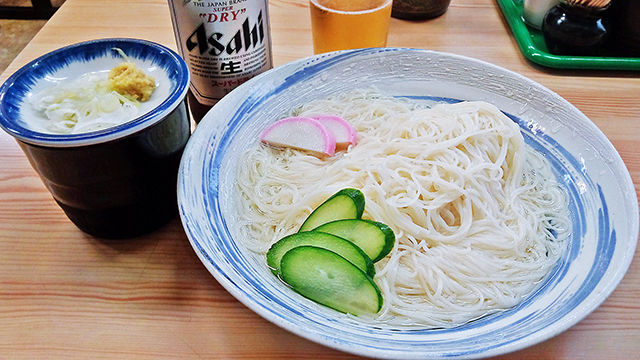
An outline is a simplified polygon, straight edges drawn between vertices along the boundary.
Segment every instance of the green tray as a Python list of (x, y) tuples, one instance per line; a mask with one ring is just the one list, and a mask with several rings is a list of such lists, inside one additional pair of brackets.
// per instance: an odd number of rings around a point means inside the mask
[(629, 70), (640, 70), (640, 58), (620, 57), (580, 56), (573, 56), (555, 55), (548, 52), (543, 36), (541, 32), (526, 25), (523, 20), (522, 15), (522, 0), (496, 0), (510, 27), (518, 44), (520, 49), (526, 58), (533, 62), (543, 66), (554, 68), (575, 69)]

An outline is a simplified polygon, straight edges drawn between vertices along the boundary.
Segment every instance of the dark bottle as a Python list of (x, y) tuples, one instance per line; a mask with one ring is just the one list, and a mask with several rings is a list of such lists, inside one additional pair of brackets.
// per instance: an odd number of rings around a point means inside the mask
[(599, 55), (603, 52), (605, 43), (609, 35), (609, 30), (606, 22), (604, 18), (607, 7), (592, 7), (581, 5), (576, 5), (569, 1), (565, 0), (548, 11), (543, 20), (542, 25), (542, 30), (547, 48), (551, 53), (561, 55)]
[(395, 18), (413, 20), (423, 20), (437, 17), (445, 13), (451, 0), (393, 0), (392, 11), (391, 16)]

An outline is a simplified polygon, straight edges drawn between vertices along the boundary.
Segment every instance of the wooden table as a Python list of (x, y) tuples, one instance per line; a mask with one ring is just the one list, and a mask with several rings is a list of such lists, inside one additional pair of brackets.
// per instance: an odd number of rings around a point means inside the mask
[[(178, 219), (152, 234), (128, 241), (103, 241), (84, 234), (71, 224), (46, 190), (13, 139), (2, 131), (0, 135), (0, 359), (102, 358), (169, 359), (190, 358), (309, 358), (353, 359), (350, 355), (313, 343), (290, 333), (261, 318), (237, 301), (220, 286), (200, 262), (191, 248)], [(532, 66), (520, 53), (495, 3), (490, 0), (453, 0), (448, 12), (438, 19), (422, 22), (409, 22), (392, 19), (388, 45), (440, 50), (475, 57), (520, 73), (554, 90), (584, 112), (612, 141), (631, 172), (636, 188), (640, 188), (640, 79), (639, 73), (551, 71)], [(68, 0), (2, 75), (0, 82), (27, 62), (44, 53), (67, 44), (102, 37), (133, 37), (146, 39), (176, 48), (166, 0)], [(559, 336), (524, 350), (502, 357), (506, 359), (638, 359), (640, 347), (640, 263), (635, 261), (614, 293), (590, 316)], [(313, 54), (306, 0), (272, 0), (270, 5), (274, 61), (278, 65)]]

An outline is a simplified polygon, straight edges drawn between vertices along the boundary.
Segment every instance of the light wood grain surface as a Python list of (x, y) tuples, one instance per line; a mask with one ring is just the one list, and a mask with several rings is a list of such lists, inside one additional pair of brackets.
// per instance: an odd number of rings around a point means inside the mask
[[(0, 136), (0, 359), (84, 359), (119, 358), (152, 359), (235, 358), (350, 359), (354, 356), (321, 346), (294, 335), (266, 321), (242, 305), (226, 292), (204, 268), (189, 245), (178, 218), (152, 234), (128, 241), (104, 241), (85, 235), (72, 225), (54, 202), (12, 138), (3, 132)], [(388, 45), (440, 50), (481, 59), (520, 73), (555, 91), (579, 108), (607, 135), (623, 158), (638, 189), (640, 178), (640, 74), (627, 72), (603, 72), (549, 71), (532, 65), (520, 54), (496, 3), (490, 0), (454, 0), (445, 16), (430, 21), (412, 22), (392, 19)], [(68, 44), (101, 37), (132, 37), (146, 39), (176, 48), (167, 3), (163, 0), (68, 0), (0, 78), (4, 80), (22, 65), (44, 53)], [(501, 357), (505, 359), (637, 359), (640, 354), (640, 265), (636, 258), (619, 287), (597, 310), (568, 331), (533, 347)], [(270, 4), (274, 62), (278, 65), (312, 54), (308, 7), (305, 0), (272, 0)]]

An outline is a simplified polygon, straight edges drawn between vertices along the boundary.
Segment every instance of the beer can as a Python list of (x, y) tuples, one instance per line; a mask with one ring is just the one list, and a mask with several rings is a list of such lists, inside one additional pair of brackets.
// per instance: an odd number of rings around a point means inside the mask
[(189, 67), (191, 77), (189, 98), (192, 112), (197, 123), (205, 112), (225, 95), (242, 83), (272, 67), (271, 41), (269, 23), (268, 0), (230, 0), (216, 1), (168, 0), (178, 50)]

